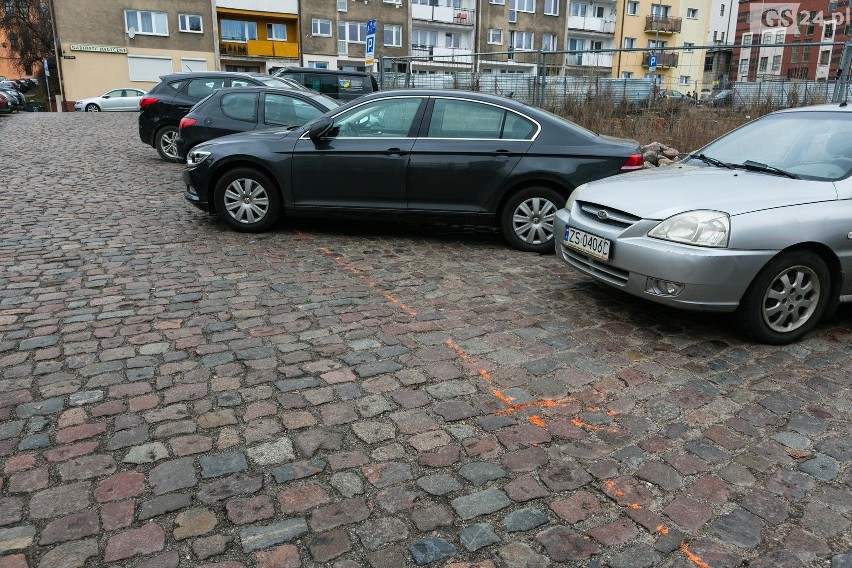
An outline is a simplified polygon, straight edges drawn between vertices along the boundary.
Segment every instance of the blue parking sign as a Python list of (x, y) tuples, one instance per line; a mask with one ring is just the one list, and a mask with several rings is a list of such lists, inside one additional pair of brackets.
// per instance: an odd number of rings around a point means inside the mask
[(376, 31), (376, 27), (377, 21), (376, 19), (370, 19), (367, 23), (367, 35), (375, 35)]
[(651, 54), (648, 59), (648, 63), (649, 69), (653, 71), (653, 69), (655, 69), (657, 65), (658, 57), (656, 54)]
[(374, 61), (375, 49), (376, 20), (377, 19), (370, 19), (366, 25), (366, 31), (367, 31), (365, 47), (365, 64), (368, 66), (373, 65)]

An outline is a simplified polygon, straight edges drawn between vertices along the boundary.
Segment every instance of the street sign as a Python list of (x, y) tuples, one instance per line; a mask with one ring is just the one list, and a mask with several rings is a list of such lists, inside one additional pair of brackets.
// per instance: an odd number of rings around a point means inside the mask
[(649, 71), (649, 72), (653, 73), (657, 65), (658, 57), (656, 54), (651, 54), (648, 59)]
[(47, 58), (43, 58), (43, 67), (45, 74), (46, 77), (50, 77), (50, 74), (48, 66), (48, 62)]
[(367, 30), (365, 52), (365, 65), (370, 66), (374, 65), (376, 25), (377, 21), (376, 19), (369, 19), (366, 24)]

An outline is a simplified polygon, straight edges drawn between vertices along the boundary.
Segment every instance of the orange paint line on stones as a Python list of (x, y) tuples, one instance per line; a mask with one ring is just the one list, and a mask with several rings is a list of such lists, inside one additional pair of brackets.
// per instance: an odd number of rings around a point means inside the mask
[(368, 285), (390, 302), (398, 307), (404, 312), (411, 317), (417, 316), (417, 312), (410, 307), (391, 295), (379, 289), (378, 283), (369, 281), (367, 277), (362, 271), (352, 266), (346, 261), (342, 255), (335, 253), (329, 249), (321, 246), (319, 250), (324, 254), (331, 257), (340, 268), (347, 271), (356, 276), (366, 281)]
[(680, 546), (681, 551), (686, 555), (688, 559), (694, 563), (698, 568), (712, 568), (709, 564), (703, 561), (700, 557), (689, 550), (687, 545), (684, 541)]

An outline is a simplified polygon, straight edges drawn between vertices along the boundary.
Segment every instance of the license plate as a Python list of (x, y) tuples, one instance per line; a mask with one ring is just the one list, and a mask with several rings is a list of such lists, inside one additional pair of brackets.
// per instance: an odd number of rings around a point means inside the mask
[(564, 244), (570, 248), (583, 252), (595, 258), (606, 261), (609, 260), (610, 245), (611, 243), (609, 239), (597, 236), (587, 232), (566, 226), (564, 238)]

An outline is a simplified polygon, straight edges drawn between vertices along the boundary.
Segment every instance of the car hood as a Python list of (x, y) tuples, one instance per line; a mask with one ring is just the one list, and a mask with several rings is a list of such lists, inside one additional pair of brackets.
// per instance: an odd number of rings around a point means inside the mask
[(284, 129), (266, 129), (255, 131), (251, 131), (236, 133), (216, 138), (201, 144), (196, 148), (217, 146), (228, 144), (243, 143), (263, 143), (270, 140), (276, 139), (280, 139), (293, 134)]
[(642, 218), (661, 220), (682, 212), (703, 209), (715, 210), (735, 215), (766, 209), (838, 199), (834, 183), (821, 181), (797, 180), (769, 174), (702, 166), (672, 165), (608, 178), (590, 183), (577, 194), (577, 199), (617, 209)]

